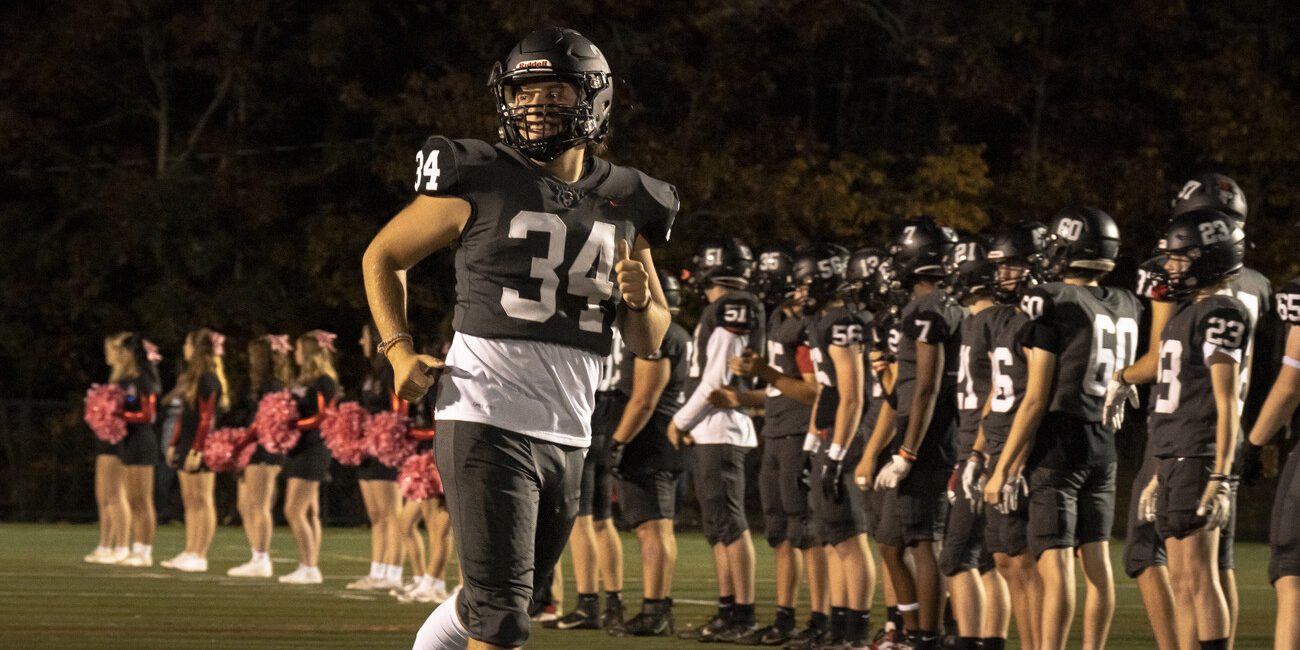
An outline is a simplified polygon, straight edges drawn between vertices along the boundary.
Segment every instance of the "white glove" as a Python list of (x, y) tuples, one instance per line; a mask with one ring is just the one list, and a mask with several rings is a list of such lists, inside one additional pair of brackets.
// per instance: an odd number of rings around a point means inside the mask
[(1103, 407), (1102, 422), (1113, 431), (1117, 431), (1121, 428), (1125, 415), (1124, 405), (1126, 401), (1135, 408), (1139, 407), (1137, 390), (1135, 386), (1126, 383), (1113, 377), (1108, 386)]
[(1002, 488), (1001, 499), (997, 506), (997, 510), (1004, 515), (1009, 515), (1019, 509), (1019, 500), (1022, 494), (1028, 496), (1028, 486), (1022, 474), (1007, 479)]
[(1148, 522), (1154, 522), (1157, 517), (1157, 511), (1156, 507), (1159, 482), (1157, 476), (1153, 476), (1149, 482), (1143, 489), (1140, 496), (1138, 506), (1138, 518), (1143, 521)]
[(1197, 511), (1197, 515), (1207, 517), (1207, 522), (1205, 526), (1208, 529), (1221, 528), (1228, 523), (1230, 516), (1231, 503), (1230, 496), (1230, 486), (1226, 480), (1211, 480), (1207, 487)]
[(985, 478), (983, 470), (983, 457), (977, 453), (972, 453), (964, 464), (961, 470), (961, 487), (973, 513), (979, 513), (983, 506), (983, 493), (985, 482)]
[(881, 470), (876, 479), (874, 487), (877, 490), (893, 489), (906, 477), (913, 463), (900, 455), (896, 454), (892, 456), (890, 463)]

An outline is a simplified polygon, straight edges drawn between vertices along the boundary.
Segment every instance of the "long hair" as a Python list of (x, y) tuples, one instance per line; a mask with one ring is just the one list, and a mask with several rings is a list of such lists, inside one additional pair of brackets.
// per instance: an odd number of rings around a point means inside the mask
[[(130, 332), (119, 332), (105, 338), (105, 343), (109, 348), (118, 349), (126, 349), (132, 353), (124, 363), (112, 364), (110, 372), (109, 382), (114, 383), (141, 376), (143, 367), (149, 365), (146, 361), (143, 365), (133, 349), (127, 347), (127, 339), (134, 335)], [(143, 346), (137, 342), (137, 346), (143, 354)]]
[(217, 354), (215, 338), (221, 336), (209, 328), (201, 328), (187, 334), (186, 341), (192, 346), (192, 354), (178, 378), (176, 386), (168, 394), (165, 401), (169, 401), (177, 396), (181, 396), (188, 403), (192, 405), (197, 404), (198, 382), (204, 373), (211, 372), (218, 378), (222, 388), (221, 407), (228, 410), (230, 403), (230, 394), (222, 357)]
[(303, 361), (297, 377), (297, 383), (305, 385), (323, 375), (328, 376), (337, 384), (338, 376), (334, 362), (334, 352), (321, 344), (321, 335), (328, 334), (319, 330), (314, 330), (298, 336), (297, 343), (302, 346), (303, 356)]
[(274, 350), (267, 335), (249, 341), (248, 347), (249, 369), (249, 388), (256, 394), (260, 394), (272, 378), (278, 380), (286, 386), (294, 382), (293, 360), (290, 352)]

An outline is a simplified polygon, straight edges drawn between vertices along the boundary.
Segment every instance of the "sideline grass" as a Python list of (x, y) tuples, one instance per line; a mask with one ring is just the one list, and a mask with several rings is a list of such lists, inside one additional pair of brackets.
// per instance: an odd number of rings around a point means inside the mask
[[(283, 586), (274, 581), (227, 578), (224, 570), (247, 559), (247, 549), (241, 529), (219, 528), (207, 574), (180, 574), (156, 567), (142, 570), (84, 564), (80, 558), (94, 546), (98, 529), (89, 525), (4, 524), (0, 526), (0, 648), (294, 647), (409, 648), (415, 632), (429, 611), (429, 605), (403, 605), (384, 595), (344, 591), (343, 584), (368, 570), (369, 533), (361, 529), (326, 529), (321, 563), (326, 583), (310, 587)], [(1275, 602), (1266, 578), (1268, 547), (1257, 544), (1237, 544), (1242, 613), (1238, 649), (1270, 647)], [(675, 582), (678, 624), (706, 619), (713, 607), (681, 601), (708, 602), (715, 598), (710, 554), (701, 535), (683, 534), (679, 542), (681, 560)], [(1122, 574), (1118, 544), (1114, 548), (1118, 601), (1110, 648), (1148, 648), (1154, 647), (1135, 583)], [(693, 643), (663, 639), (612, 639), (600, 632), (535, 631), (528, 648), (695, 648)], [(770, 552), (757, 537), (759, 621), (770, 618), (773, 577)], [(639, 605), (639, 573), (635, 539), (625, 535), (627, 600), (630, 609)], [(293, 541), (286, 529), (276, 529), (272, 553), (278, 575), (294, 569)], [(178, 524), (160, 528), (154, 559), (171, 558), (180, 548), (184, 533)], [(576, 597), (566, 557), (566, 593), (570, 605)], [(1071, 647), (1076, 647), (1083, 600), (1081, 594)], [(883, 618), (878, 594), (874, 625)]]

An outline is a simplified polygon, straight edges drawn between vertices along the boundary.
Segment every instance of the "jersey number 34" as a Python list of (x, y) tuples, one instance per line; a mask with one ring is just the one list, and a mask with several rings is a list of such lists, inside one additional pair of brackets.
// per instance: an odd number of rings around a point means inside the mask
[[(531, 258), (530, 277), (540, 281), (539, 297), (535, 299), (523, 297), (518, 290), (506, 287), (502, 289), (500, 305), (508, 316), (535, 322), (547, 322), (557, 312), (557, 296), (562, 282), (557, 270), (564, 261), (567, 226), (556, 214), (521, 210), (511, 221), (508, 236), (513, 239), (526, 239), (531, 232), (548, 234), (547, 256)], [(580, 330), (599, 333), (604, 328), (604, 318), (599, 303), (611, 297), (615, 285), (609, 278), (614, 264), (616, 228), (613, 224), (597, 221), (592, 224), (590, 234), (567, 271), (564, 289), (571, 295), (586, 298), (586, 307), (579, 313), (578, 322)]]

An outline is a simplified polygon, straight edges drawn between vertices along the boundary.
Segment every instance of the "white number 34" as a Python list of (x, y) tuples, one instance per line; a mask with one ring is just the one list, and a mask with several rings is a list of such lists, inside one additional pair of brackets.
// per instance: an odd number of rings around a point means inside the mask
[(424, 151), (417, 152), (417, 177), (414, 188), (417, 191), (436, 191), (438, 187), (438, 179), (440, 175), (438, 164), (439, 150), (435, 149), (430, 151), (426, 159)]

